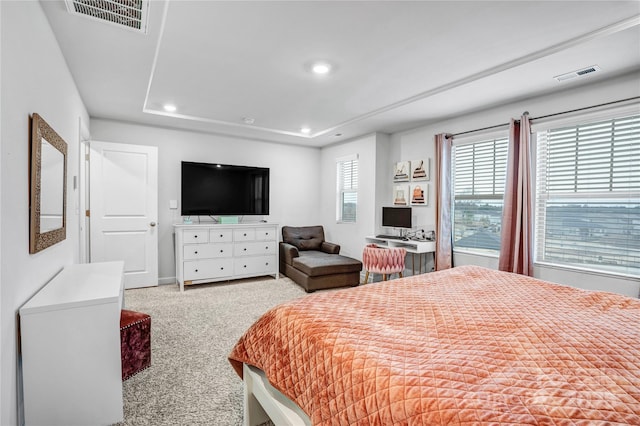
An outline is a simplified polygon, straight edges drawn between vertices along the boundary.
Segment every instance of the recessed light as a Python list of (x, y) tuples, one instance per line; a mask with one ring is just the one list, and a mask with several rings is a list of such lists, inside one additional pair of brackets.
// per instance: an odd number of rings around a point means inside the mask
[(316, 74), (323, 75), (328, 74), (331, 70), (331, 65), (325, 62), (317, 62), (312, 65), (312, 71)]
[(249, 125), (254, 124), (255, 120), (254, 118), (248, 117), (243, 117), (243, 121), (244, 123)]
[(302, 127), (300, 130), (301, 133), (308, 134), (311, 132), (311, 129), (307, 127)]
[(164, 103), (163, 108), (166, 112), (174, 112), (178, 109), (177, 108), (175, 105), (171, 104), (165, 104)]

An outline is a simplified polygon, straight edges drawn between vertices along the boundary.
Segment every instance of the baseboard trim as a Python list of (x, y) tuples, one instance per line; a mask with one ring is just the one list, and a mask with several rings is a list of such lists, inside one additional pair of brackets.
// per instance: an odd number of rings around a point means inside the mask
[(159, 285), (176, 284), (176, 277), (164, 277), (158, 279), (158, 283)]

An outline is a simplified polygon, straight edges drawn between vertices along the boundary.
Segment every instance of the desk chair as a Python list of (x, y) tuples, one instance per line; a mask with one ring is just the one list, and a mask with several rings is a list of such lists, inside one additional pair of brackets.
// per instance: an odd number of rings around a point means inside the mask
[(405, 262), (406, 249), (402, 248), (383, 248), (379, 247), (375, 244), (369, 244), (364, 247), (362, 258), (363, 266), (365, 270), (365, 275), (364, 284), (368, 283), (369, 273), (375, 273), (382, 274), (383, 281), (387, 281), (387, 276), (397, 272), (402, 279)]

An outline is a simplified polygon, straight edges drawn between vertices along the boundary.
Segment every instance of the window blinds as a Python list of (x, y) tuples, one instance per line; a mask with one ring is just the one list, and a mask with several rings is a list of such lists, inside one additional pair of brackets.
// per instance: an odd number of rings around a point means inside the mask
[(594, 269), (640, 275), (640, 115), (626, 117), (538, 132), (536, 218), (536, 255), (538, 261), (587, 267)]
[(500, 250), (500, 242), (501, 220), (506, 173), (506, 165), (508, 150), (508, 138), (497, 139), (455, 146), (453, 166), (454, 182), (454, 248), (489, 250), (496, 251)]
[(508, 140), (504, 138), (495, 140), (480, 142), (468, 145), (455, 146), (455, 161), (454, 168), (455, 179), (454, 190), (456, 199), (503, 199), (506, 171), (506, 165), (508, 145)]
[(356, 222), (357, 202), (358, 176), (358, 158), (338, 161), (337, 166), (338, 177), (337, 175), (339, 200), (338, 216), (337, 220), (343, 222)]

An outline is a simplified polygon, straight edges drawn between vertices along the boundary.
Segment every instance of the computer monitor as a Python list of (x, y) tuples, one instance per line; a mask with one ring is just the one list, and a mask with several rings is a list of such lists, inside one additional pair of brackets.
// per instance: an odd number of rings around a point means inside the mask
[(408, 229), (412, 228), (412, 207), (382, 207), (382, 226), (385, 227), (404, 228)]

